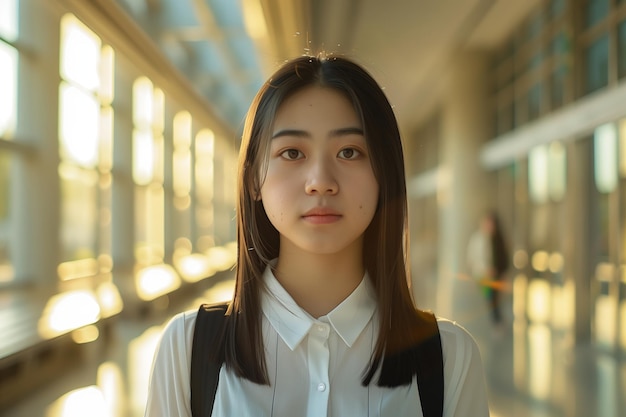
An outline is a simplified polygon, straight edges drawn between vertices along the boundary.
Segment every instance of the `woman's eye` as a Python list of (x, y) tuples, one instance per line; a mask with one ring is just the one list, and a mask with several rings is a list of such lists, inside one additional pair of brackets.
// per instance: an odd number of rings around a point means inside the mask
[(360, 154), (361, 153), (357, 150), (353, 148), (347, 148), (345, 149), (344, 149), (339, 152), (339, 156), (344, 159), (353, 159), (357, 158)]
[(301, 158), (303, 154), (299, 150), (295, 149), (287, 149), (281, 153), (281, 156), (286, 159), (291, 160), (295, 160)]

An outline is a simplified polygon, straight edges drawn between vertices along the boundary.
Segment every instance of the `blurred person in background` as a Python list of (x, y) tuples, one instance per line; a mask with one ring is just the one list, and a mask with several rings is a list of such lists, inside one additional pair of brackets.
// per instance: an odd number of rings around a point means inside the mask
[(506, 287), (506, 273), (509, 267), (509, 254), (501, 226), (500, 220), (495, 211), (488, 211), (480, 220), (479, 226), (473, 233), (470, 238), (467, 250), (467, 264), (471, 278), (480, 286), (488, 304), (491, 319), (495, 326), (501, 327), (503, 322), (501, 303), (502, 293)]

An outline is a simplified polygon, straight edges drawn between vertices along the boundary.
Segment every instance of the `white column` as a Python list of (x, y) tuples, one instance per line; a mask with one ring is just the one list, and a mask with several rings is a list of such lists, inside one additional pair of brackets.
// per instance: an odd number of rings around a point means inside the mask
[(465, 271), (465, 255), (468, 240), (484, 210), (495, 205), (495, 190), (493, 182), (480, 166), (479, 157), (480, 148), (491, 135), (491, 110), (489, 98), (489, 87), (488, 58), (481, 53), (464, 52), (450, 64), (454, 67), (450, 70), (442, 103), (441, 116), (440, 168), (444, 171), (444, 181), (439, 197), (440, 210), (439, 223), (440, 236), (439, 241), (439, 269), (437, 303), (438, 314), (453, 318), (463, 309), (454, 293), (459, 283), (459, 274)]
[(27, 47), (27, 53), (20, 55), (18, 117), (17, 139), (33, 147), (15, 159), (15, 174), (12, 180), (12, 197), (11, 216), (18, 231), (14, 259), (18, 282), (34, 283), (43, 291), (55, 292), (58, 281), (57, 268), (60, 259), (59, 248), (60, 199), (58, 170), (59, 158), (58, 142), (59, 40), (59, 15), (54, 8), (42, 8), (39, 2), (25, 1), (20, 5), (20, 24), (31, 28), (24, 32), (20, 43)]

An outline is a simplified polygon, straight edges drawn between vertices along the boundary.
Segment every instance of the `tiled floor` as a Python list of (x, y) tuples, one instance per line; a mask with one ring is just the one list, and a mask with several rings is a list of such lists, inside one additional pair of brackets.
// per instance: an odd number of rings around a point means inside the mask
[[(462, 324), (474, 335), (480, 346), (486, 371), (492, 417), (626, 417), (626, 362), (618, 360), (615, 355), (604, 354), (589, 346), (572, 347), (566, 335), (553, 334), (546, 327), (511, 325), (500, 331), (493, 330), (480, 299), (466, 300), (455, 304), (454, 318)], [(142, 417), (152, 353), (158, 337), (160, 326), (174, 312), (197, 306), (201, 300), (221, 298), (230, 290), (232, 283), (227, 280), (199, 297), (148, 319), (119, 321), (115, 338), (105, 350), (91, 352), (84, 366), (68, 371), (53, 383), (37, 391), (10, 409), (0, 413), (6, 417), (72, 417), (76, 416), (131, 417)]]

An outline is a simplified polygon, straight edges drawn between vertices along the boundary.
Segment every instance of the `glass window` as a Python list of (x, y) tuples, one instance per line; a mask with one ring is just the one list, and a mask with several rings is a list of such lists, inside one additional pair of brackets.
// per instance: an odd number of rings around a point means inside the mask
[(548, 146), (542, 145), (532, 149), (529, 155), (529, 194), (532, 201), (538, 204), (545, 203), (548, 198)]
[(11, 232), (10, 209), (9, 203), (11, 202), (10, 195), (11, 191), (10, 176), (11, 157), (9, 153), (0, 151), (0, 283), (8, 282), (13, 279), (13, 272), (10, 253), (11, 251)]
[(608, 15), (609, 9), (610, 0), (588, 0), (585, 12), (586, 12), (585, 21), (586, 27), (590, 27), (594, 25), (602, 20)]
[(62, 40), (60, 47), (60, 69), (61, 77), (78, 85), (89, 91), (97, 91), (100, 85), (99, 78), (99, 71), (101, 48), (101, 43), (99, 37), (72, 15), (68, 14), (63, 17), (62, 22), (61, 34)]
[(620, 177), (626, 178), (626, 119), (621, 119), (619, 126), (619, 168)]
[(626, 77), (626, 20), (618, 26), (618, 74), (619, 78)]
[(9, 41), (10, 42), (16, 40), (18, 32), (18, 13), (17, 0), (4, 0), (0, 2), (0, 36)]
[[(62, 258), (63, 262), (97, 258), (98, 250), (96, 245), (97, 219), (97, 192), (98, 178), (95, 171), (68, 164), (61, 164), (59, 171), (61, 182), (61, 195), (62, 201), (61, 226)], [(95, 274), (98, 270), (92, 270), (85, 274), (81, 273), (80, 276)], [(60, 279), (70, 279), (74, 276), (61, 276)]]
[(565, 98), (565, 86), (567, 70), (564, 66), (560, 66), (551, 74), (550, 81), (550, 95), (551, 107), (554, 109), (560, 107), (564, 104)]
[(552, 54), (556, 57), (561, 57), (569, 52), (570, 48), (570, 44), (568, 38), (565, 33), (561, 31), (553, 38), (552, 43), (551, 50), (552, 48)]
[(189, 112), (185, 111), (181, 111), (174, 116), (173, 123), (173, 139), (174, 143), (173, 162), (173, 174), (172, 172), (174, 193), (176, 200), (181, 200), (185, 202), (183, 206), (188, 208), (191, 189), (192, 179), (191, 175), (192, 165), (192, 155), (191, 151), (192, 135), (192, 118)]
[(554, 201), (557, 202), (562, 200), (566, 191), (566, 167), (567, 163), (566, 158), (567, 157), (566, 150), (562, 143), (558, 142), (554, 142), (549, 145), (548, 152), (549, 163), (548, 172), (548, 186), (550, 198)]
[(566, 0), (551, 0), (550, 3), (549, 8), (549, 12), (552, 18), (555, 18), (560, 17), (565, 9)]
[(154, 87), (152, 82), (146, 77), (141, 77), (135, 80), (133, 87), (133, 119), (134, 123), (133, 140), (133, 177), (135, 184), (135, 255), (140, 267), (145, 267), (158, 264), (163, 262), (165, 253), (164, 234), (164, 212), (165, 192), (163, 186), (164, 141), (163, 137), (164, 113), (164, 93), (159, 89)]
[(60, 150), (63, 159), (84, 167), (93, 168), (98, 161), (100, 106), (95, 96), (67, 83), (62, 83), (60, 90), (59, 122)]
[(58, 268), (59, 278), (63, 280), (89, 276), (110, 271), (111, 224), (110, 220), (111, 192), (110, 171), (112, 167), (113, 127), (113, 82), (114, 52), (112, 48), (102, 43), (99, 37), (73, 15), (67, 13), (61, 20), (61, 33), (59, 71), (62, 80), (59, 87), (59, 150), (61, 162), (59, 166), (61, 197), (61, 217), (60, 232), (62, 263)]
[(213, 199), (214, 201), (214, 147), (215, 137), (213, 132), (208, 129), (203, 129), (197, 134), (195, 144), (195, 177), (196, 191), (195, 195), (196, 199), (196, 223), (198, 231), (198, 246), (201, 251), (205, 251), (209, 249), (215, 235), (214, 224), (215, 217)]
[(543, 17), (541, 13), (536, 13), (532, 18), (529, 23), (528, 28), (528, 33), (529, 39), (533, 39), (537, 37), (541, 33), (543, 26)]
[(497, 130), (498, 134), (502, 134), (510, 131), (514, 126), (514, 107), (512, 101), (507, 104), (503, 105), (498, 108), (497, 115)]
[(529, 90), (528, 97), (528, 121), (538, 118), (541, 113), (542, 92), (542, 88), (541, 84), (536, 84)]
[(17, 87), (17, 50), (11, 46), (0, 41), (0, 91), (3, 91), (0, 95), (0, 138), (5, 139), (9, 139), (13, 136), (16, 125)]
[(585, 52), (585, 61), (586, 75), (585, 79), (586, 85), (585, 91), (589, 93), (604, 87), (608, 84), (608, 66), (609, 44), (609, 39), (607, 35), (604, 35), (597, 40), (588, 47)]
[[(18, 34), (18, 13), (17, 0), (1, 0), (0, 5), (0, 38), (4, 39), (0, 41), (0, 141), (13, 138), (16, 127), (17, 115), (17, 74), (18, 50), (8, 42), (16, 41)], [(11, 172), (15, 157), (14, 153), (9, 150), (0, 149), (0, 284), (12, 282), (15, 277), (12, 260), (12, 250), (16, 249), (10, 245), (15, 240), (14, 228), (11, 221), (11, 207), (15, 201), (12, 194), (15, 189), (11, 184), (15, 177)]]
[(616, 189), (618, 180), (617, 157), (618, 152), (617, 145), (617, 130), (615, 124), (609, 123), (596, 128), (594, 132), (594, 177), (597, 190), (601, 193), (609, 193)]
[(542, 51), (537, 51), (530, 59), (528, 65), (528, 70), (530, 71), (535, 70), (540, 67), (543, 61), (543, 55)]

